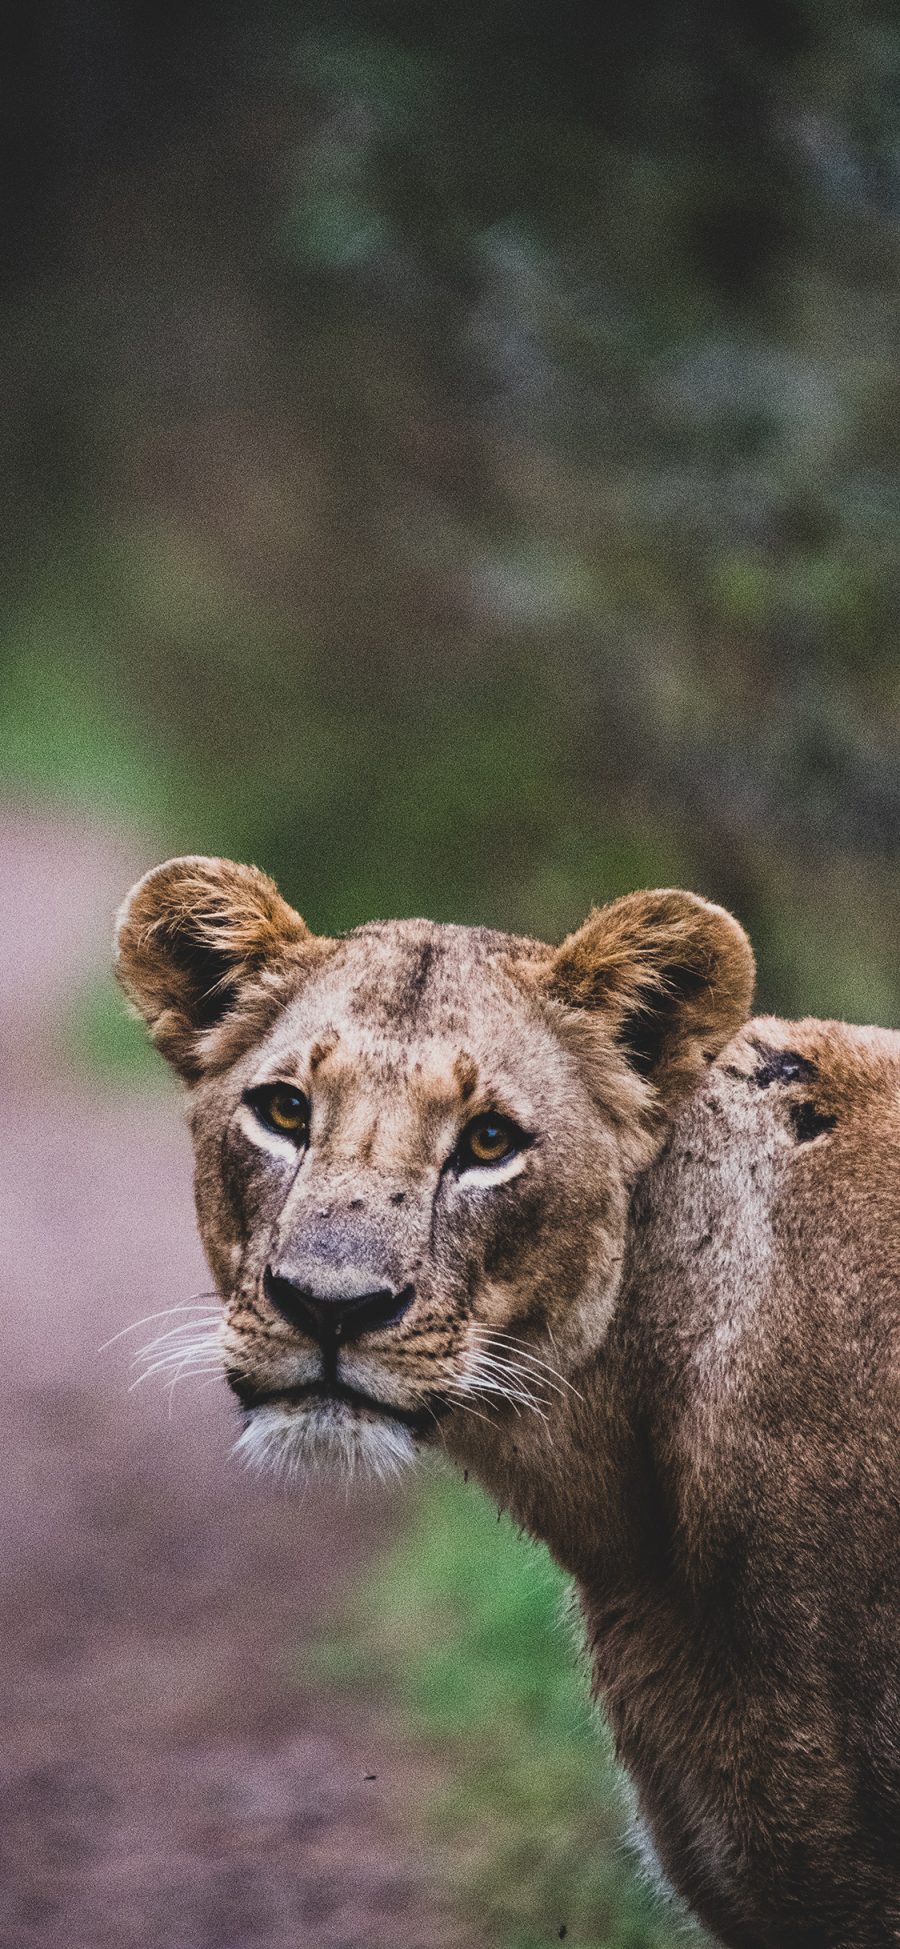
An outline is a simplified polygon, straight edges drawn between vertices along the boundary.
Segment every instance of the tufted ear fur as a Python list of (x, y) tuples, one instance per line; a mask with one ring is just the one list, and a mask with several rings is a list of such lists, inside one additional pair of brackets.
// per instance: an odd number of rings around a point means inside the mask
[(258, 869), (217, 858), (188, 856), (169, 861), (152, 870), (132, 888), (119, 913), (116, 932), (116, 971), (122, 986), (148, 1024), (157, 1046), (187, 1081), (195, 1078), (202, 1068), (201, 1038), (230, 1012), (244, 986), (289, 949), (312, 938), (301, 917), (283, 899), (273, 881)]
[(657, 1102), (673, 1107), (698, 1082), (706, 1066), (750, 1015), (755, 969), (750, 942), (740, 924), (723, 909), (696, 895), (677, 890), (635, 892), (597, 910), (554, 953), (544, 981), (554, 999), (574, 1010), (596, 1011), (604, 1017), (634, 1072), (654, 1086)]

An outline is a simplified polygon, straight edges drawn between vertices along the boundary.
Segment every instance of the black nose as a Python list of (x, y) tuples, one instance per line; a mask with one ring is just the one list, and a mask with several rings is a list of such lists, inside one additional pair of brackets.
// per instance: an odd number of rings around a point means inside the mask
[(318, 1295), (310, 1289), (275, 1273), (267, 1266), (264, 1276), (263, 1288), (265, 1296), (274, 1309), (290, 1324), (322, 1345), (357, 1339), (367, 1333), (391, 1326), (405, 1314), (413, 1300), (414, 1290), (411, 1285), (399, 1290), (390, 1287), (330, 1296)]

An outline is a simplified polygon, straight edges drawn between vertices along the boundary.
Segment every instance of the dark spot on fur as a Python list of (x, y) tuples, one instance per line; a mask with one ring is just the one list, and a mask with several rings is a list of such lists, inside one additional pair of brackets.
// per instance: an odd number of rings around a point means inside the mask
[(390, 1195), (389, 1202), (393, 1205), (398, 1206), (405, 1201), (406, 1193), (403, 1191), (398, 1191)]
[(805, 1143), (813, 1141), (834, 1128), (837, 1122), (836, 1115), (819, 1110), (814, 1103), (807, 1101), (790, 1104), (789, 1114), (797, 1143)]
[(325, 1036), (318, 1039), (313, 1045), (309, 1053), (309, 1068), (313, 1072), (332, 1054), (338, 1043), (339, 1038), (336, 1031), (328, 1031)]
[(796, 1051), (778, 1049), (755, 1040), (753, 1045), (763, 1059), (762, 1063), (748, 1080), (758, 1088), (765, 1089), (777, 1083), (813, 1082), (817, 1074), (816, 1066)]
[(394, 1005), (399, 1019), (415, 1017), (425, 994), (435, 955), (435, 943), (431, 940), (425, 940), (412, 956), (404, 978), (394, 997)]
[(360, 1196), (351, 1200), (349, 1203), (348, 1209), (353, 1210), (363, 1209), (364, 1201)]
[(465, 1102), (470, 1098), (477, 1084), (478, 1072), (477, 1065), (471, 1055), (462, 1052), (456, 1059), (454, 1066), (454, 1074), (461, 1099)]

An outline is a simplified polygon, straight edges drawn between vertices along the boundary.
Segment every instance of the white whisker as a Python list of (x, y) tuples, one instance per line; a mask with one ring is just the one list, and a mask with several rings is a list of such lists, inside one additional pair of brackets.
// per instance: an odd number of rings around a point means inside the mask
[(152, 1361), (129, 1385), (128, 1392), (132, 1392), (155, 1374), (174, 1369), (178, 1374), (183, 1371), (206, 1372), (221, 1371), (224, 1351), (214, 1342), (208, 1339), (189, 1346), (172, 1348)]
[(481, 1341), (495, 1345), (501, 1349), (508, 1346), (515, 1350), (515, 1358), (542, 1370), (549, 1379), (553, 1381), (579, 1399), (584, 1399), (579, 1391), (563, 1373), (540, 1356), (536, 1355), (522, 1338), (498, 1329), (489, 1329), (476, 1322), (470, 1322), (470, 1329)]
[(214, 1292), (196, 1294), (190, 1299), (145, 1315), (120, 1329), (97, 1349), (98, 1354), (103, 1352), (122, 1338), (157, 1319), (170, 1316), (178, 1311), (206, 1311), (211, 1313), (212, 1309), (202, 1303), (211, 1300), (217, 1300), (221, 1303), (220, 1296)]
[(467, 1365), (469, 1372), (479, 1372), (512, 1382), (527, 1395), (540, 1387), (555, 1385), (541, 1375), (522, 1368), (517, 1361), (484, 1348), (476, 1347), (468, 1352)]
[(197, 1366), (187, 1365), (181, 1366), (167, 1384), (165, 1390), (168, 1397), (168, 1419), (172, 1419), (174, 1389), (182, 1379), (203, 1379), (205, 1385), (211, 1384), (213, 1379), (220, 1380), (222, 1376), (221, 1367)]
[(515, 1384), (509, 1376), (483, 1368), (470, 1368), (468, 1374), (464, 1376), (459, 1384), (467, 1391), (498, 1394), (515, 1406), (536, 1407), (540, 1405), (537, 1397), (529, 1390)]
[(482, 1338), (494, 1342), (499, 1345), (512, 1347), (525, 1358), (534, 1361), (543, 1366), (558, 1379), (565, 1380), (560, 1371), (534, 1352), (532, 1343), (523, 1337), (498, 1328), (490, 1328), (477, 1321), (471, 1321), (470, 1330)]
[(509, 1361), (495, 1366), (494, 1371), (507, 1376), (518, 1384), (531, 1390), (548, 1390), (561, 1398), (565, 1397), (563, 1387), (541, 1370), (522, 1366), (516, 1361)]
[(482, 1398), (493, 1396), (504, 1401), (517, 1415), (522, 1407), (530, 1410), (546, 1420), (545, 1406), (533, 1390), (537, 1383), (533, 1375), (523, 1374), (512, 1365), (483, 1350), (469, 1349), (465, 1370), (451, 1386), (454, 1396), (459, 1401), (461, 1393), (474, 1394)]
[(131, 1365), (148, 1353), (164, 1347), (168, 1342), (175, 1346), (186, 1343), (184, 1336), (195, 1334), (199, 1335), (205, 1330), (217, 1333), (221, 1323), (220, 1315), (211, 1315), (204, 1319), (194, 1319), (182, 1322), (179, 1326), (157, 1336), (138, 1351), (132, 1358)]
[(442, 1391), (443, 1398), (448, 1399), (463, 1412), (470, 1413), (473, 1417), (490, 1425), (490, 1417), (474, 1408), (468, 1401), (461, 1399), (455, 1384), (449, 1383)]
[[(499, 1386), (473, 1385), (470, 1389), (454, 1391), (454, 1398), (457, 1405), (474, 1413), (462, 1396), (465, 1391), (488, 1404), (490, 1397), (506, 1404), (516, 1416), (520, 1417), (520, 1405), (516, 1398)], [(547, 1421), (547, 1415), (537, 1402), (532, 1400), (522, 1404), (541, 1419)], [(478, 1418), (490, 1420), (490, 1416), (482, 1415)]]
[(494, 1347), (479, 1347), (475, 1346), (469, 1353), (469, 1361), (491, 1368), (495, 1374), (512, 1374), (535, 1388), (555, 1387), (555, 1382), (546, 1379), (542, 1372), (531, 1372), (516, 1358), (511, 1358), (505, 1353), (495, 1353)]
[[(216, 1342), (206, 1340), (190, 1343), (185, 1343), (160, 1351), (148, 1353), (143, 1362), (145, 1371), (155, 1371), (177, 1366), (183, 1360), (200, 1359), (211, 1356), (221, 1359), (221, 1351)], [(131, 1362), (132, 1368), (141, 1363)]]
[(139, 1360), (154, 1356), (163, 1358), (170, 1354), (175, 1356), (192, 1348), (201, 1347), (215, 1347), (221, 1344), (220, 1329), (218, 1324), (203, 1328), (202, 1323), (195, 1323), (195, 1329), (189, 1337), (181, 1337), (150, 1342), (133, 1356), (130, 1365), (134, 1365)]

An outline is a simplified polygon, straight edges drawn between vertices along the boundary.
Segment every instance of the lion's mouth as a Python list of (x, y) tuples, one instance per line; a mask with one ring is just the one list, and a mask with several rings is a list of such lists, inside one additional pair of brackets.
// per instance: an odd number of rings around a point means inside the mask
[(420, 1436), (428, 1432), (447, 1409), (446, 1402), (436, 1400), (420, 1408), (412, 1409), (379, 1398), (351, 1386), (337, 1377), (321, 1377), (288, 1387), (266, 1387), (252, 1381), (246, 1376), (232, 1371), (227, 1374), (228, 1382), (246, 1412), (265, 1407), (290, 1407), (319, 1402), (324, 1406), (345, 1405), (377, 1417), (398, 1422)]

